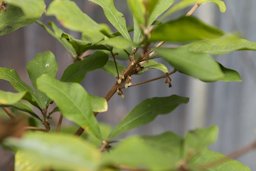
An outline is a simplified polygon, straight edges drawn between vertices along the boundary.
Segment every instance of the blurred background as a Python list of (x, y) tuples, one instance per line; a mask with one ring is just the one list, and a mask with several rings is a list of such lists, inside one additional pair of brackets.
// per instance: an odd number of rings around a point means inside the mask
[[(99, 115), (99, 119), (107, 123), (115, 124), (139, 102), (146, 98), (154, 96), (165, 96), (173, 94), (190, 97), (190, 103), (182, 106), (170, 115), (159, 117), (151, 124), (135, 130), (131, 133), (150, 134), (157, 134), (166, 131), (173, 131), (181, 135), (185, 135), (186, 131), (194, 128), (203, 127), (214, 124), (218, 125), (220, 129), (219, 140), (212, 148), (220, 152), (227, 154), (248, 144), (256, 139), (256, 52), (248, 52), (244, 51), (216, 58), (227, 67), (233, 68), (240, 72), (243, 81), (239, 83), (214, 83), (206, 84), (195, 79), (189, 78), (184, 75), (177, 73), (173, 76), (173, 87), (170, 88), (161, 80), (139, 87), (130, 88), (125, 91), (125, 98), (121, 100), (120, 96), (116, 96), (110, 101), (109, 112)], [(51, 50), (56, 55), (59, 65), (59, 77), (63, 72), (64, 68), (69, 65), (72, 61), (66, 50), (54, 39), (41, 28), (38, 25), (34, 24), (7, 35), (0, 37), (0, 67), (15, 68), (23, 80), (29, 83), (27, 74), (25, 68), (26, 62), (34, 57), (36, 53), (44, 51)], [(215, 25), (228, 32), (239, 32), (243, 37), (256, 42), (256, 22), (254, 16), (256, 16), (256, 0), (250, 0), (242, 1), (240, 0), (225, 0), (228, 8), (226, 14), (221, 14), (214, 5), (203, 5), (195, 14), (207, 23)], [(89, 92), (97, 95), (104, 96), (107, 91), (115, 81), (112, 77), (100, 71), (96, 71), (94, 74), (89, 74), (83, 84)], [(76, 1), (83, 10), (94, 19), (99, 22), (106, 22), (101, 9), (95, 5), (85, 0), (78, 0)], [(11, 164), (12, 155), (0, 148), (0, 171), (9, 171), (7, 166)], [(252, 152), (240, 158), (241, 161), (252, 168), (252, 170), (256, 170), (256, 153)], [(117, 8), (124, 13), (127, 19), (128, 26), (133, 23), (128, 10), (125, 1), (116, 1)], [(150, 72), (142, 77), (134, 79), (134, 82), (150, 79), (161, 75), (161, 73), (155, 72)], [(1, 81), (0, 89), (5, 90), (10, 90), (9, 85)], [(45, 22), (49, 19), (43, 18)], [(71, 34), (78, 36), (75, 32)]]

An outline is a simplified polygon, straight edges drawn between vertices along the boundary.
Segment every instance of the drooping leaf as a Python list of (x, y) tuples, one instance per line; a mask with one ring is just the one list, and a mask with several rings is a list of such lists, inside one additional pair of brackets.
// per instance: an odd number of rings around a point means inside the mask
[(30, 133), (21, 139), (8, 139), (6, 143), (9, 146), (13, 146), (19, 149), (20, 152), (26, 161), (41, 168), (39, 170), (52, 168), (54, 169), (69, 170), (95, 170), (99, 161), (100, 157), (99, 151), (92, 145), (74, 136), (65, 134), (50, 134), (35, 132), (37, 133)]
[(241, 38), (236, 35), (234, 35), (228, 34), (216, 39), (206, 40), (197, 41), (190, 44), (184, 46), (190, 51), (195, 52), (212, 54), (217, 55), (226, 54), (234, 51), (243, 50), (256, 50), (256, 42), (254, 42)]
[(20, 101), (24, 96), (27, 93), (25, 92), (14, 93), (12, 92), (0, 91), (0, 105), (13, 105)]
[(169, 72), (167, 67), (165, 65), (154, 60), (150, 60), (146, 61), (146, 62), (142, 64), (143, 70), (140, 72), (143, 73), (151, 69), (154, 69), (162, 71), (163, 73), (167, 73)]
[(210, 39), (218, 38), (222, 36), (223, 32), (220, 30), (204, 23), (198, 19), (190, 16), (191, 17), (187, 16), (186, 17), (182, 17), (175, 20), (170, 21), (166, 23), (158, 25), (152, 32), (150, 40), (153, 41), (161, 41), (180, 42), (186, 42), (199, 40)]
[(55, 57), (53, 53), (49, 51), (46, 52), (38, 53), (32, 60), (28, 62), (26, 67), (30, 78), (34, 86), (36, 87), (36, 82), (37, 78), (44, 74), (47, 74), (52, 77), (55, 78), (57, 73), (58, 67)]
[[(116, 67), (114, 61), (110, 60), (104, 65), (103, 70), (115, 77), (119, 76), (117, 74)], [(122, 65), (118, 63), (117, 62), (117, 66), (119, 74), (122, 74), (124, 72), (125, 68), (126, 67)]]
[(114, 3), (114, 0), (89, 0), (101, 6), (104, 11), (104, 13), (107, 18), (110, 22), (116, 29), (116, 30), (120, 32), (121, 35), (125, 38), (129, 40), (130, 38), (130, 36), (127, 28), (125, 19), (122, 13), (117, 10)]
[(241, 77), (239, 73), (236, 71), (232, 69), (227, 68), (220, 64), (219, 64), (224, 75), (225, 76), (218, 81), (229, 82), (239, 82), (241, 81)]
[(76, 31), (81, 32), (87, 36), (92, 41), (96, 41), (100, 40), (105, 36), (100, 32), (102, 31), (103, 27), (90, 18), (90, 17), (81, 11), (75, 3), (75, 2), (68, 0), (54, 0), (49, 6), (46, 14), (52, 16), (52, 15), (56, 17), (64, 27)]
[[(251, 169), (240, 162), (235, 160), (229, 159), (229, 160), (223, 154), (209, 150), (204, 150), (201, 154), (196, 156), (190, 160), (189, 164), (189, 168), (193, 171), (203, 170), (208, 171), (248, 171), (252, 171)], [(222, 163), (217, 164), (213, 166), (209, 167), (209, 164), (211, 164), (214, 162), (219, 161), (221, 160), (228, 160)]]
[(99, 127), (96, 119), (93, 113), (93, 111), (91, 103), (91, 97), (84, 89), (80, 84), (76, 83), (67, 83), (59, 81), (47, 75), (42, 75), (37, 81), (37, 87), (56, 103), (63, 115), (68, 119), (74, 122), (80, 126), (84, 128), (88, 129), (99, 139), (101, 139), (101, 135)]
[(160, 56), (166, 60), (175, 68), (179, 71), (187, 75), (192, 76), (199, 79), (203, 81), (216, 81), (221, 80), (224, 76), (220, 67), (218, 63), (210, 56), (204, 53), (196, 53), (188, 51), (186, 48), (178, 48), (174, 49), (162, 48), (158, 48), (156, 51)]
[(145, 100), (136, 106), (113, 130), (110, 135), (110, 137), (114, 137), (134, 128), (135, 128), (148, 123), (152, 121), (159, 115), (164, 115), (170, 113), (180, 105), (183, 104), (188, 103), (188, 98), (174, 95), (173, 96), (165, 97), (157, 97)]
[(136, 168), (148, 170), (170, 170), (175, 169), (178, 162), (181, 158), (182, 139), (173, 133), (168, 132), (160, 135), (144, 137), (131, 137), (122, 141), (112, 150), (108, 153), (105, 153), (103, 160), (106, 164), (109, 163), (113, 163), (117, 165), (123, 165), (127, 166), (131, 168)]
[(181, 1), (177, 3), (171, 8), (170, 9), (165, 15), (166, 16), (171, 15), (176, 12), (190, 6), (195, 4), (197, 3), (201, 4), (208, 3), (214, 3), (218, 6), (220, 11), (224, 13), (226, 10), (226, 6), (224, 1), (222, 0), (181, 0)]
[(215, 126), (211, 126), (207, 128), (196, 129), (189, 132), (187, 134), (185, 137), (184, 149), (185, 155), (193, 156), (194, 155), (208, 148), (208, 146), (216, 142), (216, 141), (218, 137), (218, 128)]
[(35, 103), (42, 109), (45, 107), (46, 103), (41, 101), (40, 96), (40, 94), (38, 94), (38, 91), (35, 91), (20, 79), (20, 78), (15, 70), (7, 68), (4, 68), (0, 67), (0, 79), (3, 80), (4, 80), (10, 83), (14, 89), (20, 92), (27, 92), (27, 94), (24, 98), (34, 104)]
[(4, 35), (14, 31), (20, 28), (32, 23), (41, 17), (45, 9), (45, 5), (44, 0), (5, 0), (6, 5), (6, 9), (0, 10), (0, 35)]
[(108, 55), (102, 52), (97, 52), (93, 54), (88, 56), (82, 61), (78, 61), (70, 65), (64, 72), (62, 76), (61, 80), (67, 82), (78, 82), (80, 83), (85, 77), (88, 72), (101, 68), (105, 65), (108, 60)]
[(162, 14), (174, 3), (174, 0), (158, 0), (158, 2), (151, 14), (149, 20), (149, 24), (151, 24)]

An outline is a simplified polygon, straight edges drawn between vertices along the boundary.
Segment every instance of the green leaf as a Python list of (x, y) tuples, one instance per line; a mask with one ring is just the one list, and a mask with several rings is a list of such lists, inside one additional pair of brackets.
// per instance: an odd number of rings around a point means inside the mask
[[(224, 155), (210, 150), (206, 150), (201, 153), (201, 154), (196, 156), (190, 160), (189, 167), (193, 171), (197, 171), (202, 169), (202, 167), (214, 162), (227, 159)], [(202, 170), (209, 171), (251, 171), (251, 169), (240, 162), (235, 160), (229, 159), (229, 160), (219, 164), (213, 167), (207, 168)]]
[(158, 2), (151, 14), (149, 19), (149, 23), (150, 25), (162, 14), (174, 3), (174, 0), (158, 0)]
[(180, 42), (186, 42), (199, 40), (210, 39), (218, 38), (223, 35), (223, 32), (220, 30), (204, 23), (198, 19), (193, 17), (185, 16), (187, 17), (182, 17), (175, 20), (170, 21), (166, 23), (158, 25), (152, 32), (150, 40), (153, 41), (161, 41)]
[(41, 169), (40, 166), (38, 166), (34, 161), (34, 163), (30, 161), (24, 153), (20, 151), (18, 151), (17, 153), (16, 151), (15, 158), (15, 171), (41, 171), (42, 167)]
[(176, 4), (171, 8), (170, 9), (164, 16), (167, 17), (165, 16), (171, 15), (176, 12), (190, 6), (195, 4), (197, 3), (202, 4), (207, 3), (211, 2), (209, 3), (214, 3), (218, 6), (220, 11), (224, 13), (226, 10), (226, 6), (224, 1), (222, 0), (181, 0), (180, 2)]
[(65, 83), (57, 80), (47, 75), (42, 75), (37, 81), (37, 87), (56, 103), (63, 115), (68, 119), (74, 122), (80, 126), (84, 128), (88, 129), (99, 139), (101, 139), (101, 135), (99, 127), (96, 119), (93, 113), (93, 111), (91, 103), (91, 97), (84, 89), (80, 84), (76, 83)]
[(78, 61), (70, 65), (64, 72), (62, 76), (61, 80), (67, 82), (78, 82), (80, 83), (85, 77), (88, 72), (101, 68), (107, 63), (108, 59), (108, 55), (102, 52), (97, 52), (93, 54), (88, 56), (82, 61)]
[(52, 15), (56, 17), (60, 22), (63, 26), (71, 30), (81, 32), (87, 36), (87, 37), (93, 41), (97, 41), (102, 39), (105, 36), (100, 32), (103, 28), (103, 27), (90, 18), (90, 17), (81, 11), (75, 3), (75, 2), (68, 0), (54, 0), (49, 6), (46, 14), (51, 16)]
[(34, 22), (43, 14), (45, 9), (45, 5), (44, 0), (6, 0), (4, 1), (8, 4), (5, 10), (0, 10), (0, 35), (4, 35), (14, 31), (18, 29)]
[(133, 35), (133, 41), (136, 43), (140, 43), (141, 39), (142, 32), (141, 31), (140, 27), (137, 22), (134, 16), (133, 19), (134, 30)]
[(22, 81), (15, 70), (11, 69), (5, 68), (0, 67), (0, 80), (4, 80), (9, 82), (13, 87), (16, 90), (20, 92), (22, 92), (26, 91), (27, 93), (27, 94), (24, 98), (33, 104), (36, 105), (42, 109), (44, 109), (46, 106), (48, 102), (47, 98), (45, 98), (43, 94), (37, 90), (34, 90)]
[(216, 39), (206, 40), (197, 41), (190, 44), (184, 46), (190, 51), (195, 52), (212, 54), (216, 55), (225, 54), (235, 51), (242, 50), (256, 50), (256, 42), (249, 41), (245, 39), (241, 38), (236, 35), (234, 35), (228, 34)]
[(9, 146), (13, 146), (19, 149), (23, 157), (32, 164), (36, 166), (42, 168), (39, 170), (51, 168), (53, 169), (72, 170), (96, 170), (99, 161), (100, 155), (99, 151), (93, 146), (83, 141), (77, 137), (71, 135), (61, 134), (49, 134), (37, 132), (38, 133), (30, 133), (21, 139), (8, 139), (6, 143)]
[(91, 94), (90, 99), (91, 97), (91, 103), (93, 112), (106, 112), (108, 109), (108, 104), (105, 98), (96, 96), (92, 96)]
[[(61, 29), (56, 26), (53, 22), (50, 22), (49, 25), (52, 29), (52, 30), (47, 26), (43, 23), (39, 21), (37, 23), (53, 37), (62, 44), (69, 53), (74, 57), (76, 57), (78, 55), (76, 50), (72, 45), (67, 39), (62, 37), (62, 36), (64, 33)], [(71, 37), (70, 34), (69, 36)]]
[(154, 69), (162, 71), (164, 73), (168, 73), (169, 71), (167, 67), (165, 65), (154, 60), (147, 60), (149, 61), (144, 61), (146, 62), (142, 64), (143, 70), (139, 73), (143, 73), (151, 69)]
[(183, 73), (187, 75), (192, 76), (199, 79), (203, 81), (217, 81), (223, 78), (224, 76), (220, 67), (218, 63), (210, 56), (206, 54), (202, 53), (196, 53), (188, 51), (186, 48), (179, 48), (173, 49), (163, 48), (159, 48), (155, 50), (159, 55), (170, 63), (174, 68)]
[(109, 21), (120, 33), (123, 37), (129, 40), (130, 40), (130, 36), (127, 28), (125, 19), (122, 13), (117, 10), (116, 8), (113, 0), (89, 0), (97, 4), (102, 7), (103, 10), (105, 15)]
[(219, 64), (224, 75), (224, 77), (220, 79), (219, 80), (219, 81), (228, 82), (239, 82), (241, 81), (241, 77), (239, 73), (236, 71), (232, 69), (227, 68), (220, 64)]
[(146, 11), (145, 7), (143, 3), (143, 0), (127, 0), (128, 5), (131, 12), (136, 20), (138, 24), (139, 25), (143, 25), (145, 23), (145, 19), (144, 15)]
[(125, 139), (121, 142), (112, 150), (108, 153), (105, 153), (103, 160), (106, 164), (111, 163), (118, 165), (124, 165), (133, 168), (138, 168), (144, 170), (168, 170), (176, 168), (177, 163), (181, 158), (181, 151), (182, 139), (173, 133), (168, 132), (160, 135), (147, 137), (132, 137)]
[(110, 38), (100, 42), (98, 44), (109, 46), (110, 46), (114, 48), (121, 49), (126, 49), (132, 46), (133, 46), (132, 42), (128, 40), (121, 37), (113, 37), (115, 38)]
[(13, 92), (0, 91), (0, 105), (13, 105), (17, 103), (25, 96), (26, 92), (12, 93)]
[(218, 127), (216, 126), (210, 126), (212, 127), (197, 129), (193, 130), (188, 132), (186, 136), (185, 137), (184, 149), (185, 155), (192, 156), (199, 153), (204, 150), (208, 148), (208, 146), (216, 142), (216, 141), (218, 137)]
[(55, 57), (53, 53), (49, 51), (46, 52), (40, 53), (38, 53), (33, 59), (27, 63), (27, 70), (30, 78), (34, 86), (36, 87), (36, 82), (37, 78), (44, 74), (47, 74), (52, 77), (55, 78), (57, 73), (58, 67)]
[(167, 114), (171, 112), (179, 106), (179, 105), (187, 103), (189, 99), (185, 97), (182, 97), (174, 95), (173, 96), (165, 97), (157, 97), (145, 100), (139, 104), (121, 121), (113, 130), (110, 135), (110, 137), (114, 137), (128, 131), (132, 129), (148, 123), (152, 121), (159, 115), (163, 115)]
[[(115, 62), (110, 60), (104, 65), (103, 70), (115, 77), (119, 76), (117, 74), (117, 73), (115, 65)], [(125, 68), (126, 67), (122, 65), (118, 63), (117, 62), (117, 67), (120, 75), (121, 74), (124, 72)]]

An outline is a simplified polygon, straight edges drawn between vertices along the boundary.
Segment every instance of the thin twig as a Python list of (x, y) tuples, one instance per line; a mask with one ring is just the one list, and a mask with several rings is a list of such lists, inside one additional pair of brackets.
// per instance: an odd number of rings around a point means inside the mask
[(205, 164), (201, 166), (200, 167), (200, 168), (205, 169), (207, 169), (215, 167), (220, 165), (231, 160), (231, 159), (235, 159), (248, 153), (252, 151), (256, 150), (256, 141), (254, 141), (254, 142), (240, 149), (233, 152), (218, 160)]
[(5, 113), (7, 114), (10, 119), (14, 119), (15, 117), (12, 113), (9, 108), (5, 107), (2, 108)]
[(61, 131), (61, 127), (63, 119), (63, 115), (61, 113), (60, 115), (56, 129), (56, 133), (57, 132)]
[(48, 132), (48, 130), (43, 128), (33, 127), (26, 127), (25, 129), (28, 131), (37, 131)]
[(193, 15), (194, 12), (200, 7), (201, 3), (198, 3), (194, 4), (194, 5), (186, 14), (186, 16), (190, 16)]
[(116, 58), (116, 54), (113, 53), (113, 51), (111, 51), (111, 54), (114, 61), (116, 71), (117, 75), (117, 79), (121, 78), (120, 77), (120, 76), (117, 64)]
[[(155, 81), (165, 78), (168, 76), (172, 75), (172, 74), (176, 73), (176, 70), (172, 70), (174, 71), (165, 74), (161, 76), (148, 80), (135, 84), (134, 84), (128, 87), (131, 88), (129, 87), (134, 87), (142, 85)], [(124, 88), (123, 86), (122, 88)]]

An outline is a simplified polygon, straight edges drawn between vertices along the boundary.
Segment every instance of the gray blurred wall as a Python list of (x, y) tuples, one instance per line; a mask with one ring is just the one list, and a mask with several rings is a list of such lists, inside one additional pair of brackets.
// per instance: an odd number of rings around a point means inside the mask
[[(216, 83), (206, 84), (178, 73), (173, 76), (173, 87), (169, 88), (164, 84), (164, 80), (157, 81), (148, 85), (129, 89), (125, 91), (125, 99), (115, 96), (110, 102), (109, 112), (100, 115), (100, 120), (112, 124), (116, 123), (135, 105), (143, 99), (154, 96), (163, 96), (176, 94), (190, 97), (190, 104), (182, 106), (171, 115), (159, 117), (154, 122), (139, 129), (132, 131), (132, 133), (155, 134), (170, 130), (182, 135), (189, 129), (216, 124), (220, 127), (220, 133), (219, 140), (213, 147), (214, 149), (224, 153), (228, 153), (243, 146), (252, 141), (256, 138), (256, 117), (255, 113), (256, 105), (256, 94), (254, 90), (256, 86), (256, 70), (255, 66), (256, 62), (256, 52), (241, 52), (221, 57), (216, 58), (227, 66), (239, 70), (243, 79), (243, 83)], [(59, 76), (62, 73), (64, 68), (71, 63), (71, 59), (62, 46), (35, 24), (26, 28), (0, 38), (0, 66), (2, 66), (16, 69), (21, 75), (24, 80), (28, 82), (28, 77), (25, 70), (25, 62), (33, 58), (36, 53), (48, 50), (53, 51), (57, 58), (59, 63)], [(204, 21), (217, 25), (226, 31), (231, 32), (239, 31), (247, 38), (256, 41), (256, 35), (254, 32), (256, 29), (255, 15), (256, 1), (252, 0), (240, 1), (242, 0), (226, 0), (228, 11), (224, 14), (219, 14), (214, 5), (203, 5), (196, 14), (201, 17)], [(103, 96), (115, 81), (109, 76), (99, 71), (94, 74), (89, 74), (84, 83), (85, 87), (92, 93)], [(87, 1), (79, 0), (78, 3), (88, 14), (98, 21), (103, 22), (104, 18), (100, 8), (90, 5)], [(255, 163), (256, 157), (255, 152), (240, 158), (245, 164), (250, 165), (255, 171), (256, 167)], [(134, 78), (136, 81), (149, 79), (161, 75), (157, 72), (152, 72), (145, 75), (141, 78)], [(125, 7), (124, 1), (116, 1), (119, 8), (128, 15), (128, 11)], [(1, 81), (0, 89), (8, 89), (8, 85)], [(3, 153), (0, 152), (0, 159), (4, 158)], [(1, 159), (0, 164), (0, 170), (4, 170), (1, 166)], [(127, 23), (132, 23), (131, 18)]]

